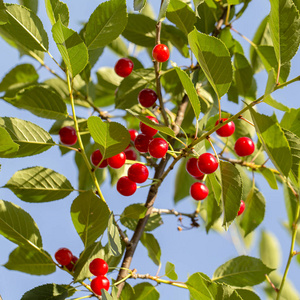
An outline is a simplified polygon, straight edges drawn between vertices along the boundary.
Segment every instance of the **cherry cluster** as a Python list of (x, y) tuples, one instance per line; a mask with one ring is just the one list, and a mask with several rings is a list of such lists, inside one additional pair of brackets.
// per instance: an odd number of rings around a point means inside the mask
[(96, 259), (92, 260), (89, 266), (89, 269), (92, 274), (96, 276), (91, 282), (90, 286), (93, 292), (98, 295), (101, 295), (101, 289), (105, 289), (107, 292), (110, 286), (110, 282), (105, 275), (107, 274), (108, 270), (108, 265), (106, 261), (100, 258), (94, 258)]
[(74, 271), (76, 262), (77, 262), (78, 258), (79, 257), (74, 256), (71, 251), (67, 248), (61, 248), (56, 251), (55, 256), (56, 261), (61, 265), (66, 267), (70, 272)]

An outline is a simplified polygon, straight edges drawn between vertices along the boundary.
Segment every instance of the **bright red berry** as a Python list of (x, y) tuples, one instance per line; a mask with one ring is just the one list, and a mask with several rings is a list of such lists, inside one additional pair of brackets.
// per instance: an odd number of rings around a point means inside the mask
[(108, 265), (105, 260), (104, 260), (100, 258), (95, 258), (94, 261), (93, 259), (89, 265), (89, 269), (92, 274), (96, 276), (103, 275), (105, 275), (108, 271)]
[(73, 255), (71, 251), (67, 248), (61, 248), (57, 250), (55, 254), (55, 258), (58, 263), (64, 266), (68, 265), (71, 261), (73, 257)]
[(152, 140), (152, 137), (148, 136), (144, 134), (139, 134), (136, 138), (134, 142), (135, 146), (135, 147), (140, 153), (144, 153), (148, 152), (148, 148), (149, 144)]
[(60, 140), (62, 144), (69, 145), (69, 146), (73, 145), (77, 142), (77, 138), (76, 131), (73, 127), (69, 126), (65, 126), (59, 130), (59, 134)]
[[(224, 125), (217, 130), (216, 131), (217, 134), (222, 137), (228, 137), (232, 135), (234, 133), (235, 129), (235, 125), (233, 121), (230, 122)], [(223, 122), (227, 120), (229, 118), (222, 118), (221, 121)], [(217, 122), (216, 121), (215, 126), (219, 124), (220, 121), (218, 119)]]
[(201, 155), (200, 155), (197, 162), (199, 170), (203, 173), (206, 174), (210, 174), (216, 171), (218, 167), (218, 162), (216, 158), (216, 157), (209, 153), (205, 153)]
[(155, 60), (159, 62), (164, 62), (168, 60), (170, 55), (169, 50), (167, 46), (163, 44), (158, 44), (153, 48), (152, 55)]
[[(102, 159), (102, 155), (99, 149), (98, 149), (94, 151), (91, 155), (90, 159), (92, 163), (94, 166), (98, 166), (98, 165)], [(100, 168), (105, 168), (108, 164), (107, 159), (106, 158), (105, 160), (103, 160), (99, 167)]]
[(67, 266), (66, 264), (66, 268), (70, 271), (73, 271), (76, 263), (78, 259), (78, 257), (74, 256), (73, 256), (71, 261)]
[(134, 141), (138, 134), (138, 131), (134, 129), (130, 129), (127, 131), (129, 131), (132, 143), (133, 141), (134, 143)]
[(130, 196), (134, 194), (137, 188), (136, 183), (131, 180), (126, 176), (120, 177), (117, 183), (117, 189), (120, 194), (124, 196)]
[(238, 215), (239, 216), (240, 215), (244, 212), (245, 208), (245, 202), (242, 200), (241, 199), (240, 206), (237, 216)]
[[(142, 133), (148, 136), (152, 137), (159, 131), (155, 129), (141, 122), (140, 122), (139, 126)], [(151, 116), (147, 116), (148, 119), (155, 123), (159, 124), (159, 122), (156, 118)]]
[(192, 184), (190, 188), (190, 194), (194, 200), (202, 200), (206, 198), (208, 196), (209, 192), (209, 191), (206, 185), (202, 183), (198, 182), (197, 182), (193, 184)]
[(134, 65), (133, 63), (130, 59), (126, 58), (120, 58), (115, 65), (114, 69), (117, 75), (118, 75), (121, 77), (126, 77), (130, 75), (133, 69)]
[(147, 88), (148, 89), (144, 89), (139, 92), (138, 99), (139, 102), (142, 106), (147, 108), (152, 107), (157, 99), (157, 95), (155, 91)]
[(247, 137), (240, 137), (236, 142), (234, 147), (235, 151), (238, 156), (246, 156), (250, 155), (254, 152), (255, 148), (254, 142), (249, 138)]
[(128, 178), (134, 182), (138, 183), (142, 183), (146, 181), (149, 175), (149, 173), (148, 169), (145, 165), (138, 163), (134, 163), (136, 164), (131, 165), (129, 169), (128, 170)]
[(126, 160), (126, 156), (124, 152), (122, 152), (112, 157), (108, 158), (108, 165), (112, 168), (116, 169), (120, 168), (124, 165)]
[(154, 138), (149, 144), (148, 150), (150, 155), (155, 158), (162, 158), (166, 153), (168, 149), (168, 143), (162, 138)]
[(137, 155), (135, 151), (133, 149), (129, 148), (125, 150), (124, 149), (125, 156), (126, 154), (126, 159), (129, 160), (137, 160)]
[(101, 289), (106, 289), (104, 290), (108, 291), (110, 284), (110, 283), (106, 276), (101, 275), (96, 277), (92, 280), (90, 285), (93, 292), (98, 295), (101, 295)]
[(186, 170), (191, 176), (195, 177), (195, 178), (204, 176), (204, 174), (199, 170), (197, 162), (198, 160), (197, 158), (193, 158), (193, 157), (189, 159), (186, 164)]

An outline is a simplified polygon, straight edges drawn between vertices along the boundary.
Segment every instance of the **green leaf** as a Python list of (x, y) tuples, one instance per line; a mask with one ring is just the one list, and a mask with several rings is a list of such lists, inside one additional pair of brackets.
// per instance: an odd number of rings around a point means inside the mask
[[(20, 44), (29, 50), (36, 50), (40, 51), (47, 52), (48, 48), (48, 37), (46, 32), (41, 21), (33, 12), (22, 6), (14, 4), (6, 4), (6, 13), (8, 16), (8, 22), (0, 27), (0, 32), (7, 34), (12, 37), (14, 42)], [(0, 17), (0, 23), (1, 21), (1, 15)]]
[(292, 159), (291, 150), (288, 143), (283, 131), (280, 126), (273, 118), (256, 112), (251, 108), (250, 110), (255, 127), (260, 140), (264, 148), (271, 160), (275, 166), (284, 176), (288, 176), (292, 163)]
[(170, 3), (170, 0), (167, 0), (163, 1), (161, 6), (159, 12), (157, 20), (158, 22), (161, 21), (159, 22), (163, 21), (166, 16), (166, 14), (168, 7)]
[(259, 284), (265, 280), (265, 274), (269, 274), (272, 270), (264, 265), (261, 260), (253, 257), (245, 256), (240, 256), (226, 262), (215, 270), (212, 280), (216, 282), (220, 282), (235, 286), (241, 287), (248, 286), (253, 286)]
[(4, 128), (0, 127), (0, 157), (4, 157), (15, 154), (18, 150), (19, 149), (19, 145), (14, 142), (9, 134)]
[(242, 299), (253, 300), (261, 300), (253, 291), (246, 289), (235, 289), (235, 290), (239, 295)]
[(104, 159), (111, 157), (123, 151), (129, 145), (130, 141), (130, 135), (127, 129), (122, 125), (116, 122), (103, 122), (100, 118), (95, 116), (88, 117), (88, 126), (90, 133), (93, 138), (95, 142), (99, 144), (99, 149)]
[(290, 108), (283, 104), (279, 102), (274, 99), (269, 95), (270, 96), (267, 96), (264, 100), (265, 103), (271, 106), (276, 109), (286, 112), (289, 112), (290, 110)]
[(196, 57), (203, 71), (209, 82), (213, 88), (219, 99), (228, 91), (232, 81), (232, 68), (230, 55), (228, 50), (222, 41), (214, 37), (203, 34), (194, 29), (188, 36), (189, 43), (192, 51)]
[(116, 299), (112, 297), (105, 289), (101, 289), (101, 299), (104, 300), (113, 300)]
[(0, 233), (6, 238), (12, 242), (17, 244), (28, 248), (31, 247), (38, 249), (42, 247), (42, 241), (40, 233), (38, 228), (36, 224), (30, 215), (18, 206), (8, 201), (0, 200)]
[(289, 226), (292, 227), (295, 219), (296, 218), (297, 208), (297, 203), (299, 200), (293, 193), (289, 187), (288, 188), (287, 184), (284, 184), (284, 193), (285, 205), (288, 219), (289, 223)]
[(113, 217), (113, 213), (111, 213), (108, 220), (108, 226), (107, 230), (108, 238), (109, 249), (110, 253), (114, 256), (118, 256), (122, 254), (122, 245), (121, 240), (118, 229), (116, 225)]
[(291, 60), (296, 53), (298, 49), (300, 41), (300, 37), (299, 33), (300, 29), (300, 20), (299, 13), (296, 8), (294, 4), (291, 0), (271, 0), (271, 9), (269, 21), (271, 34), (272, 39), (277, 60), (279, 65), (281, 65)]
[(45, 0), (46, 11), (52, 25), (53, 25), (58, 21), (60, 20), (63, 25), (68, 26), (69, 22), (69, 12), (68, 8), (66, 4), (58, 0)]
[(237, 215), (240, 205), (241, 198), (242, 194), (242, 182), (240, 174), (236, 167), (232, 164), (224, 161), (220, 161), (221, 178), (222, 192), (222, 198), (223, 208), (224, 214), (223, 225), (226, 229)]
[(190, 78), (187, 73), (182, 70), (178, 67), (175, 67), (175, 69), (180, 80), (188, 96), (190, 102), (192, 106), (197, 120), (199, 119), (199, 117), (201, 110), (199, 98), (194, 86)]
[(293, 107), (290, 111), (285, 113), (282, 119), (280, 124), (283, 128), (288, 130), (292, 132), (298, 136), (299, 138), (300, 136), (300, 108), (298, 109), (294, 109)]
[(276, 178), (274, 174), (270, 169), (262, 167), (263, 168), (259, 168), (259, 171), (264, 177), (267, 181), (269, 185), (272, 189), (276, 189), (277, 191), (278, 187)]
[(117, 88), (118, 88), (122, 81), (122, 78), (116, 74), (113, 68), (105, 67), (101, 67), (103, 68), (98, 69), (96, 73), (98, 81), (99, 87), (99, 88), (113, 91), (114, 93)]
[(134, 299), (134, 290), (131, 285), (129, 285), (126, 281), (125, 284), (123, 288), (119, 299), (122, 300), (130, 300)]
[(141, 283), (134, 286), (134, 290), (135, 294), (134, 298), (131, 300), (158, 300), (159, 298), (159, 294), (155, 287), (149, 283), (147, 282), (143, 282), (145, 283)]
[(121, 37), (118, 37), (118, 38), (111, 42), (108, 46), (108, 48), (119, 56), (122, 57), (127, 57), (129, 56), (129, 52), (128, 51), (127, 46)]
[(24, 247), (18, 247), (10, 253), (8, 262), (2, 266), (8, 269), (22, 272), (33, 275), (47, 275), (55, 272), (56, 268), (55, 264), (52, 260), (51, 256), (43, 250), (40, 252), (35, 250), (34, 248), (28, 249)]
[(30, 167), (16, 172), (10, 179), (4, 187), (9, 188), (17, 197), (26, 202), (33, 202), (35, 203), (48, 202), (64, 198), (70, 194), (74, 189), (70, 183), (65, 176), (58, 173), (50, 169), (41, 167)]
[(158, 242), (152, 234), (148, 233), (143, 233), (140, 240), (141, 242), (147, 250), (148, 251), (148, 255), (153, 262), (158, 266), (160, 266), (161, 262), (160, 263), (161, 254), (161, 250)]
[(38, 8), (38, 0), (19, 0), (20, 5), (22, 5), (28, 8), (36, 14), (37, 14)]
[(122, 33), (125, 28), (127, 23), (127, 19), (126, 4), (124, 0), (111, 0), (102, 3), (97, 7), (90, 17), (86, 26), (86, 32), (85, 39), (88, 49), (94, 49), (106, 46), (118, 37)]
[(100, 236), (101, 236), (107, 227), (107, 223), (109, 218), (109, 210), (106, 204), (102, 201), (91, 191), (86, 191), (88, 192), (81, 193), (73, 202), (71, 206), (71, 215), (74, 226), (81, 239), (84, 244), (85, 248), (91, 244)]
[(147, 0), (134, 0), (134, 10), (137, 11), (141, 11), (143, 9), (147, 2)]
[(168, 6), (166, 14), (168, 20), (175, 24), (178, 28), (182, 30), (186, 35), (193, 30), (195, 22), (196, 22), (196, 17), (194, 12), (189, 5), (179, 0), (171, 0)]
[(28, 121), (21, 120), (16, 118), (0, 117), (0, 127), (6, 129), (10, 135), (13, 141), (19, 145), (19, 151), (15, 154), (9, 154), (1, 157), (11, 158), (9, 157), (20, 157), (29, 156), (33, 155), (38, 154), (47, 150), (53, 146), (54, 142), (49, 134), (45, 130), (38, 126)]
[(253, 71), (248, 61), (244, 55), (239, 53), (235, 53), (234, 58), (234, 64), (235, 70), (234, 75), (237, 88), (240, 95), (245, 96), (246, 96), (251, 87), (253, 78)]
[(145, 217), (145, 216), (147, 209), (143, 204), (140, 204), (136, 203), (138, 204), (133, 204), (126, 207), (122, 213), (121, 216), (121, 218), (131, 218), (137, 220), (141, 219), (141, 218)]
[(175, 265), (169, 262), (167, 262), (165, 268), (165, 277), (166, 275), (169, 279), (173, 280), (177, 280), (178, 278), (178, 276), (175, 271)]

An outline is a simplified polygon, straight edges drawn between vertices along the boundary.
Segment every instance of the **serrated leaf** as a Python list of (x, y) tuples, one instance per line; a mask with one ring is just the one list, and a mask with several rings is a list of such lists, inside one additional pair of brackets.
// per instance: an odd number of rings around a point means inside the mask
[(138, 204), (133, 204), (126, 207), (122, 213), (121, 216), (121, 218), (131, 218), (137, 220), (138, 220), (144, 217), (146, 213), (147, 209), (143, 204), (142, 204), (136, 203)]
[(189, 43), (192, 51), (196, 57), (199, 63), (209, 82), (213, 88), (218, 98), (221, 98), (228, 90), (231, 84), (232, 80), (232, 68), (230, 55), (228, 50), (222, 41), (214, 37), (203, 34), (194, 29), (188, 36)]
[(298, 136), (299, 138), (300, 136), (300, 109), (296, 109), (292, 108), (290, 111), (285, 113), (282, 119), (280, 124), (283, 128), (288, 130), (292, 132)]
[(275, 176), (273, 172), (270, 169), (262, 167), (262, 168), (259, 169), (259, 171), (264, 177), (267, 181), (269, 185), (272, 189), (278, 189), (277, 181)]
[(126, 2), (123, 0), (111, 0), (100, 4), (95, 10), (90, 17), (86, 26), (86, 32), (85, 39), (88, 49), (94, 49), (106, 46), (115, 39), (122, 33), (125, 28), (127, 21)]
[(215, 270), (212, 281), (225, 283), (231, 285), (240, 287), (257, 285), (265, 280), (265, 274), (269, 274), (272, 270), (264, 265), (261, 260), (253, 257), (245, 256), (240, 256), (226, 262)]
[(4, 128), (0, 127), (0, 157), (4, 157), (15, 154), (18, 150), (19, 149), (19, 145), (14, 142), (9, 134)]
[(137, 11), (141, 11), (143, 9), (147, 2), (147, 0), (134, 0), (134, 10)]
[(245, 56), (239, 53), (235, 53), (234, 58), (234, 65), (235, 69), (234, 74), (236, 86), (240, 95), (245, 96), (246, 96), (251, 87), (253, 78), (253, 70)]
[(161, 250), (158, 242), (152, 234), (148, 233), (143, 233), (140, 240), (141, 242), (147, 250), (148, 251), (148, 255), (153, 262), (158, 266), (160, 265)]
[(47, 13), (48, 16), (52, 25), (53, 25), (58, 21), (60, 20), (63, 25), (68, 26), (69, 22), (69, 12), (68, 8), (66, 4), (58, 0), (45, 0), (45, 5)]
[(149, 283), (148, 282), (144, 282), (136, 285), (134, 287), (135, 296), (134, 296), (133, 300), (158, 300), (159, 298), (159, 294), (155, 287)]
[(175, 265), (169, 262), (167, 262), (165, 268), (165, 276), (166, 276), (172, 280), (177, 280), (178, 278), (178, 276), (175, 271)]
[(107, 229), (108, 239), (109, 249), (110, 253), (114, 256), (118, 256), (122, 254), (122, 245), (120, 235), (118, 229), (116, 225), (113, 217), (113, 213), (111, 213), (108, 220), (108, 225)]
[(28, 8), (36, 14), (37, 14), (38, 8), (38, 0), (19, 0), (20, 5), (22, 5)]

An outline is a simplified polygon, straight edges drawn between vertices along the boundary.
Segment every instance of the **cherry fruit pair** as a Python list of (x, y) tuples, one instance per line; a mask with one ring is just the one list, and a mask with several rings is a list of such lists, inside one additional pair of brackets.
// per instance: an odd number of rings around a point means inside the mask
[(69, 271), (73, 271), (76, 263), (78, 259), (77, 257), (73, 255), (71, 251), (67, 248), (61, 248), (56, 251), (55, 256), (56, 261), (61, 265), (66, 267)]
[(108, 271), (108, 265), (105, 260), (104, 260), (100, 258), (94, 258), (96, 259), (92, 260), (89, 266), (89, 269), (92, 274), (96, 276), (93, 280), (92, 280), (90, 285), (92, 290), (95, 294), (100, 295), (102, 294), (101, 289), (109, 290), (110, 283), (106, 276), (105, 276)]

